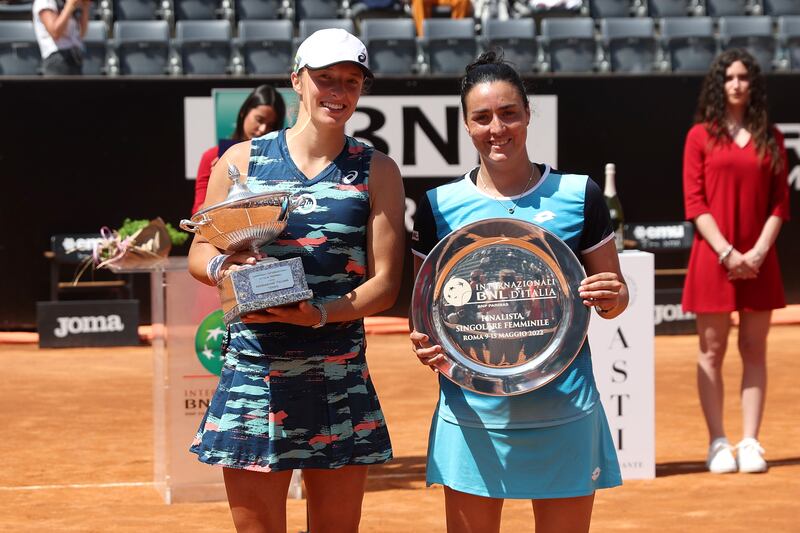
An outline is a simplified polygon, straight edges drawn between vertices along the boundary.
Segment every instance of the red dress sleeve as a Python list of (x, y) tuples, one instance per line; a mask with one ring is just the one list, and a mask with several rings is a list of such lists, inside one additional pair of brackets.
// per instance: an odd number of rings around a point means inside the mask
[(207, 150), (202, 154), (197, 173), (195, 185), (195, 193), (194, 204), (192, 208), (192, 214), (196, 213), (201, 207), (205, 199), (212, 167), (212, 161), (218, 157), (218, 147), (215, 146)]
[(692, 220), (702, 214), (710, 212), (705, 192), (704, 162), (708, 137), (704, 125), (698, 123), (688, 131), (684, 149), (683, 170), (684, 204), (686, 220)]
[(773, 178), (771, 183), (770, 200), (770, 207), (769, 212), (770, 216), (777, 216), (787, 222), (790, 218), (789, 192), (788, 179), (788, 160), (784, 142), (784, 138), (781, 132), (775, 128), (773, 131), (778, 145), (781, 162), (781, 171), (777, 173), (773, 173)]

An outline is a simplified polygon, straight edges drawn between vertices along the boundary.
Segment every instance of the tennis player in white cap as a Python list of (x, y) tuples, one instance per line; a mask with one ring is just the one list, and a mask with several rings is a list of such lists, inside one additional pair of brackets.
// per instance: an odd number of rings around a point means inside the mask
[(399, 290), (403, 262), (404, 194), (398, 167), (388, 156), (345, 134), (345, 124), (354, 112), (364, 86), (372, 80), (365, 46), (356, 37), (340, 29), (325, 29), (312, 34), (299, 47), (290, 81), (301, 102), (295, 126), (231, 146), (211, 175), (206, 203), (212, 205), (225, 199), (229, 184), (226, 174), (229, 162), (247, 171), (247, 184), (255, 192), (282, 190), (311, 200), (290, 215), (285, 231), (259, 254), (241, 253), (226, 257), (201, 237), (196, 237), (190, 252), (190, 272), (208, 285), (265, 254), (279, 259), (301, 257), (313, 300), (247, 315), (229, 326), (225, 346), (225, 361), (219, 385), (191, 448), (201, 462), (222, 466), (231, 511), (237, 531), (286, 533), (285, 503), (292, 470), (301, 468), (306, 487), (311, 532), (357, 532), (368, 466), (391, 460), (392, 452), (387, 427), (366, 363), (363, 318), (392, 306)]

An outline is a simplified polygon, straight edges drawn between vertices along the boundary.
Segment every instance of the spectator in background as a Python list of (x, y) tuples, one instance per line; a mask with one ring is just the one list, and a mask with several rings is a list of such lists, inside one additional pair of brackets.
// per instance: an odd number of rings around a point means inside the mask
[[(691, 252), (682, 303), (684, 310), (696, 313), (700, 347), (697, 376), (700, 401), (709, 433), (708, 469), (714, 473), (767, 471), (764, 452), (757, 439), (763, 412), (767, 380), (766, 345), (772, 309), (785, 307), (783, 287), (774, 242), (789, 213), (786, 154), (782, 134), (768, 121), (766, 85), (757, 62), (744, 50), (734, 49), (722, 53), (714, 62), (704, 81), (693, 126), (686, 137), (683, 176), (686, 216), (697, 228)], [(734, 449), (726, 438), (723, 422), (723, 383), (721, 370), (730, 330), (732, 311), (739, 311), (738, 345), (743, 365), (741, 400), (743, 415), (743, 438)]]
[(471, 0), (411, 0), (412, 14), (416, 27), (418, 36), (423, 36), (423, 19), (431, 18), (434, 6), (449, 6), (451, 10), (451, 18), (456, 19), (464, 18), (472, 14), (472, 9)]
[(202, 155), (198, 169), (195, 185), (195, 196), (192, 214), (196, 213), (202, 206), (205, 200), (208, 184), (212, 169), (227, 148), (238, 142), (247, 141), (273, 131), (281, 129), (284, 125), (286, 112), (284, 101), (278, 92), (271, 86), (265, 84), (258, 87), (251, 92), (240, 107), (237, 117), (235, 130), (230, 140), (223, 141), (218, 145), (208, 149)]
[(90, 0), (33, 0), (32, 9), (34, 28), (43, 60), (42, 68), (45, 75), (82, 75), (83, 44), (82, 39), (86, 32), (90, 13)]

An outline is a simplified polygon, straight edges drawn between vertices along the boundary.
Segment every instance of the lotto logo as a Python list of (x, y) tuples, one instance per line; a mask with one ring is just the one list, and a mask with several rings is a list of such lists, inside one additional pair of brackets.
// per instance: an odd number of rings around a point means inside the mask
[(469, 282), (461, 278), (451, 278), (445, 285), (443, 291), (444, 298), (447, 303), (454, 306), (462, 306), (469, 302), (472, 296), (472, 288), (469, 283)]

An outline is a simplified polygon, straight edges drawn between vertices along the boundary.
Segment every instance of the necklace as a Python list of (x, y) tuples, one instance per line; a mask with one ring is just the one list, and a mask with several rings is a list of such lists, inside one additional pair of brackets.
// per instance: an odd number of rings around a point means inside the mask
[(517, 196), (516, 200), (512, 200), (512, 207), (508, 207), (496, 196), (490, 191), (486, 185), (481, 169), (478, 170), (478, 178), (480, 181), (482, 187), (486, 192), (490, 196), (496, 201), (505, 209), (507, 210), (509, 214), (514, 214), (517, 207), (517, 204), (521, 195), (527, 191), (530, 185), (534, 175), (536, 166), (531, 163), (531, 172), (529, 178), (524, 187)]

